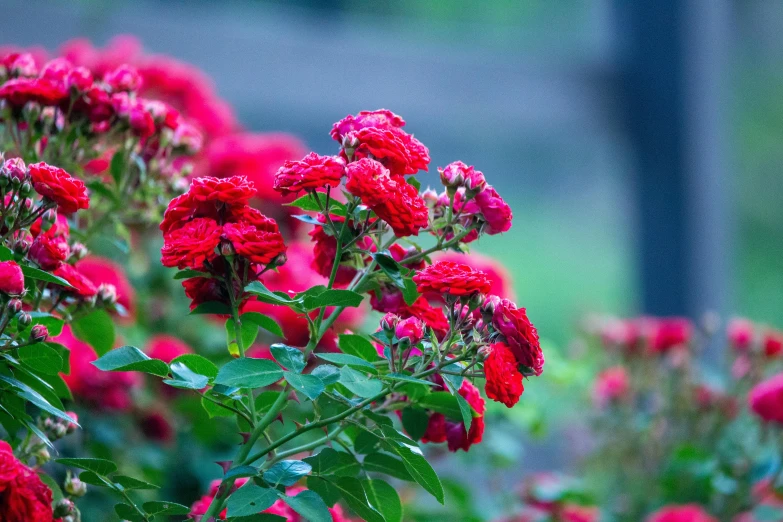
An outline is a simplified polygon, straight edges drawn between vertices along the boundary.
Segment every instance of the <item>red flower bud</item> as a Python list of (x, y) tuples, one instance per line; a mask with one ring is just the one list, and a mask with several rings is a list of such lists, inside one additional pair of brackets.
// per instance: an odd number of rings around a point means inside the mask
[(48, 336), (48, 331), (47, 327), (41, 324), (37, 324), (32, 327), (29, 338), (33, 342), (42, 342), (46, 340)]

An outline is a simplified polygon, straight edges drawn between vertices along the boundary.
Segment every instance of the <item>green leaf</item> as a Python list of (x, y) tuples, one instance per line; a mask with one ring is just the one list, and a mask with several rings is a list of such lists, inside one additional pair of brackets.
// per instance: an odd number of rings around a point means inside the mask
[(46, 327), (50, 338), (52, 338), (60, 335), (64, 325), (64, 321), (50, 314), (43, 312), (38, 312), (34, 311), (29, 313), (32, 319), (32, 325), (40, 324)]
[(183, 364), (195, 373), (214, 379), (218, 373), (218, 369), (216, 365), (208, 359), (200, 355), (194, 354), (184, 354), (174, 358), (171, 362), (172, 365), (176, 363)]
[(168, 385), (178, 388), (200, 390), (206, 387), (209, 382), (209, 377), (195, 373), (187, 366), (183, 363), (179, 362), (172, 362), (170, 369), (174, 379), (164, 379), (163, 382)]
[(230, 517), (254, 515), (261, 512), (271, 507), (278, 498), (277, 493), (273, 489), (260, 487), (252, 483), (248, 483), (231, 494), (227, 503), (227, 515)]
[(340, 369), (332, 365), (327, 364), (323, 364), (318, 366), (311, 371), (311, 375), (318, 377), (326, 386), (333, 384), (339, 381), (340, 373)]
[(440, 413), (453, 420), (462, 421), (462, 411), (455, 396), (448, 392), (433, 392), (421, 398), (417, 403), (418, 406)]
[(391, 380), (406, 382), (409, 383), (419, 384), (423, 384), (429, 386), (436, 386), (437, 384), (431, 381), (426, 380), (413, 377), (410, 375), (395, 372), (382, 376)]
[(359, 367), (366, 371), (373, 373), (377, 373), (378, 371), (376, 367), (371, 363), (363, 359), (356, 356), (343, 353), (316, 353), (317, 357), (326, 361), (339, 365), (345, 365)]
[(63, 465), (85, 470), (91, 471), (101, 476), (107, 476), (116, 471), (117, 471), (117, 466), (112, 462), (106, 459), (90, 458), (60, 458), (55, 460), (56, 462)]
[(122, 520), (126, 520), (132, 522), (144, 522), (144, 518), (136, 509), (129, 505), (124, 503), (120, 503), (115, 505), (115, 512)]
[(257, 326), (279, 337), (284, 337), (284, 334), (279, 324), (273, 318), (257, 312), (248, 312), (241, 315), (240, 319), (244, 323), (248, 322)]
[(358, 307), (364, 298), (361, 294), (348, 290), (330, 289), (316, 296), (308, 296), (303, 299), (304, 310), (309, 311), (328, 306), (349, 307)]
[(291, 486), (310, 473), (312, 469), (309, 463), (298, 460), (283, 460), (275, 464), (268, 470), (264, 472), (263, 477), (266, 482), (276, 487), (280, 485), (287, 486)]
[(290, 371), (290, 372), (299, 373), (304, 369), (306, 365), (303, 354), (301, 349), (292, 347), (282, 344), (271, 344), (270, 351), (279, 364)]
[(356, 356), (370, 362), (377, 361), (381, 359), (372, 343), (361, 335), (351, 334), (341, 334), (339, 337), (338, 344), (341, 350), (347, 354)]
[(360, 465), (356, 458), (346, 452), (340, 452), (328, 447), (323, 449), (317, 454), (302, 460), (312, 466), (312, 473), (322, 475), (351, 476), (357, 476), (360, 470)]
[(288, 306), (294, 305), (296, 302), (289, 297), (272, 291), (267, 288), (259, 281), (253, 281), (245, 287), (245, 291), (256, 296), (258, 301), (273, 304)]
[(40, 479), (52, 491), (54, 504), (64, 497), (62, 491), (56, 480), (49, 475), (40, 471), (37, 475)]
[[(321, 212), (321, 208), (325, 208), (326, 202), (326, 193), (317, 192), (315, 197), (311, 194), (307, 194), (285, 205), (308, 211)], [(330, 214), (345, 217), (347, 211), (346, 206), (330, 197), (328, 210)]]
[(323, 500), (327, 506), (332, 506), (339, 501), (341, 496), (340, 491), (331, 481), (318, 476), (309, 475), (306, 480), (307, 488), (317, 493)]
[(396, 491), (391, 485), (384, 481), (379, 479), (365, 479), (360, 482), (370, 503), (377, 511), (381, 513), (386, 522), (401, 522), (403, 514), (402, 504)]
[(13, 252), (9, 248), (4, 245), (0, 245), (0, 261), (6, 261), (13, 260), (14, 258)]
[(391, 455), (384, 453), (371, 453), (366, 455), (362, 463), (365, 470), (372, 472), (378, 472), (401, 480), (410, 481), (415, 481), (407, 469), (403, 461)]
[(153, 516), (158, 515), (187, 515), (190, 511), (189, 507), (176, 503), (164, 501), (151, 501), (143, 503), (143, 508), (148, 514)]
[(366, 454), (374, 452), (377, 450), (382, 441), (378, 436), (369, 431), (361, 431), (356, 437), (354, 441), (354, 450), (360, 454)]
[(287, 382), (296, 390), (306, 395), (309, 399), (314, 400), (325, 390), (325, 385), (321, 379), (314, 375), (308, 374), (301, 374), (286, 371), (283, 375)]
[(115, 338), (115, 329), (110, 315), (104, 310), (95, 310), (89, 314), (78, 319), (70, 324), (75, 336), (79, 339), (89, 344), (95, 351), (98, 356), (104, 355), (114, 346)]
[(458, 393), (453, 396), (456, 398), (461, 414), (462, 419), (464, 426), (465, 432), (468, 433), (470, 429), (472, 424), (473, 414), (473, 410), (469, 404), (464, 397)]
[(92, 362), (94, 366), (103, 371), (138, 371), (162, 377), (168, 376), (169, 372), (169, 368), (164, 361), (151, 358), (135, 347), (131, 346), (124, 346), (110, 351), (100, 358)]
[(232, 417), (236, 414), (233, 411), (223, 407), (209, 400), (202, 396), (201, 401), (202, 406), (207, 413), (210, 418), (219, 417)]
[(52, 342), (45, 343), (45, 345), (54, 350), (59, 354), (63, 362), (63, 366), (61, 372), (67, 375), (70, 374), (70, 350), (61, 344)]
[(173, 277), (174, 281), (175, 280), (187, 279), (195, 277), (204, 277), (208, 278), (211, 277), (209, 273), (188, 269), (177, 272)]
[(367, 378), (367, 375), (354, 370), (348, 366), (345, 366), (341, 369), (339, 382), (359, 397), (369, 398), (380, 394), (383, 388), (383, 384), (380, 380)]
[(418, 291), (416, 284), (409, 276), (404, 279), (404, 285), (402, 290), (403, 298), (406, 304), (413, 305), (418, 299), (421, 295)]
[(243, 466), (238, 466), (227, 471), (224, 476), (224, 479), (234, 479), (239, 478), (256, 476), (258, 473), (258, 468), (248, 465), (241, 465)]
[(63, 369), (63, 359), (55, 350), (42, 343), (36, 343), (38, 344), (25, 346), (19, 348), (17, 353), (20, 361), (36, 371), (49, 375), (56, 375)]
[(73, 288), (71, 284), (64, 279), (42, 270), (30, 266), (20, 265), (23, 274), (25, 279), (38, 280), (50, 283), (52, 283), (69, 288)]
[[(254, 343), (258, 333), (258, 326), (250, 322), (240, 322), (241, 324), (240, 330), (243, 346), (246, 349), (250, 347)], [(235, 323), (233, 319), (229, 318), (225, 324), (228, 344), (230, 344), (237, 341), (236, 334)]]
[(262, 359), (241, 358), (230, 361), (220, 369), (214, 382), (221, 385), (243, 388), (259, 388), (273, 384), (282, 378), (283, 372), (278, 365), (271, 361)]
[(110, 480), (95, 473), (91, 471), (84, 471), (79, 474), (79, 478), (81, 481), (94, 486), (101, 487), (113, 488), (113, 484)]
[(65, 412), (53, 406), (39, 393), (26, 384), (15, 379), (0, 375), (0, 380), (1, 380), (9, 384), (18, 390), (18, 396), (32, 403), (40, 409), (69, 422), (74, 422), (72, 418), (68, 416)]
[(127, 490), (146, 490), (159, 489), (159, 486), (131, 477), (123, 475), (115, 475), (110, 479), (115, 483), (120, 485)]
[(439, 478), (431, 466), (420, 453), (405, 445), (393, 446), (394, 451), (400, 456), (405, 466), (412, 478), (431, 494), (442, 504), (444, 504), (444, 490)]
[(402, 272), (404, 270), (402, 266), (398, 264), (396, 260), (386, 251), (373, 254), (373, 257), (383, 272), (397, 288), (401, 289), (401, 290), (405, 288), (404, 278)]
[(314, 491), (306, 490), (301, 492), (294, 497), (289, 497), (278, 491), (278, 496), (282, 499), (297, 513), (310, 522), (332, 522), (333, 518), (322, 498)]
[(191, 315), (210, 314), (227, 315), (231, 315), (231, 308), (226, 304), (221, 302), (215, 301), (209, 301), (200, 304), (193, 310), (188, 314)]
[(364, 489), (358, 479), (347, 477), (340, 477), (335, 483), (336, 487), (340, 490), (342, 496), (350, 508), (365, 521), (370, 522), (385, 522), (384, 517), (375, 508), (371, 506)]
[(117, 187), (119, 187), (125, 170), (126, 164), (125, 149), (120, 149), (114, 153), (110, 162), (110, 173)]
[(412, 407), (408, 407), (402, 410), (402, 423), (405, 430), (413, 439), (418, 440), (422, 438), (427, 429), (429, 421), (429, 415), (423, 409)]

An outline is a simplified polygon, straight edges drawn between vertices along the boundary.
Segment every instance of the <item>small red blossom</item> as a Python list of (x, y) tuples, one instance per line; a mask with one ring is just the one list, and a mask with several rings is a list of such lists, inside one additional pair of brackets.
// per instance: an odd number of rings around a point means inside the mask
[(654, 353), (661, 354), (666, 353), (673, 349), (686, 346), (691, 340), (693, 327), (691, 323), (688, 319), (679, 317), (673, 317), (669, 318), (648, 318), (642, 321), (642, 327), (648, 340), (650, 350)]
[(540, 344), (537, 330), (527, 316), (525, 308), (519, 308), (513, 303), (506, 299), (501, 299), (495, 307), (492, 319), (492, 323), (495, 328), (503, 337), (516, 358), (517, 363), (531, 369), (536, 376), (540, 375), (543, 371), (544, 357)]
[[(313, 242), (313, 257), (310, 265), (313, 270), (320, 275), (327, 278), (330, 277), (334, 259), (337, 254), (337, 242), (334, 236), (329, 234), (323, 226), (315, 226), (308, 234)], [(355, 267), (349, 266), (343, 262), (338, 267), (334, 282), (336, 286), (345, 286), (352, 280), (357, 271)], [(369, 250), (374, 247), (372, 239), (366, 236), (357, 243), (357, 247), (362, 249)], [(331, 217), (332, 222), (338, 224), (344, 222), (344, 217), (333, 215)], [(323, 215), (319, 214), (317, 219), (321, 222), (326, 221)], [(353, 227), (352, 221), (347, 226)]]
[(476, 270), (467, 265), (449, 261), (438, 261), (419, 272), (412, 278), (415, 283), (420, 294), (431, 293), (442, 295), (446, 294), (456, 297), (471, 296), (478, 293), (487, 294), (491, 287), (489, 279), (483, 272)]
[(361, 199), (362, 203), (372, 210), (393, 229), (396, 236), (401, 237), (412, 235), (418, 235), (418, 231), (428, 225), (428, 210), (424, 201), (419, 195), (417, 189), (398, 176), (391, 175), (389, 170), (380, 163), (371, 159), (364, 159), (349, 164), (346, 169), (348, 180), (345, 186), (347, 191)]
[(137, 69), (127, 64), (123, 64), (105, 74), (103, 80), (107, 84), (115, 91), (136, 91), (142, 86), (142, 79)]
[(275, 174), (274, 189), (284, 195), (299, 192), (303, 190), (313, 190), (329, 186), (334, 187), (339, 185), (345, 172), (345, 164), (341, 158), (330, 156), (321, 156), (312, 152), (299, 161), (286, 161)]
[(41, 162), (29, 165), (29, 171), (33, 184), (34, 189), (43, 196), (57, 203), (59, 210), (66, 214), (70, 214), (80, 209), (89, 209), (89, 200), (84, 183), (68, 174), (65, 170)]
[(628, 374), (626, 370), (623, 366), (615, 366), (606, 369), (599, 373), (595, 381), (593, 389), (593, 400), (597, 407), (604, 408), (609, 404), (619, 402), (627, 398), (630, 388), (630, 382)]
[(65, 287), (64, 291), (71, 293), (80, 297), (87, 298), (95, 296), (98, 291), (97, 287), (78, 269), (74, 266), (63, 262), (58, 268), (53, 271), (53, 274), (67, 281), (72, 287)]
[(28, 253), (29, 258), (40, 266), (42, 270), (51, 271), (55, 269), (69, 256), (70, 249), (64, 236), (60, 236), (50, 237), (45, 234), (41, 234), (33, 240), (32, 244)]
[(674, 505), (666, 506), (648, 516), (645, 522), (718, 522), (717, 519), (708, 514), (702, 507), (696, 504), (690, 504), (686, 505)]
[(63, 87), (49, 80), (41, 78), (16, 78), (5, 82), (0, 88), (0, 99), (4, 99), (10, 105), (18, 108), (23, 106), (29, 102), (34, 102), (44, 106), (56, 106), (66, 100), (68, 93)]
[(467, 452), (471, 445), (479, 443), (483, 439), (485, 403), (481, 397), (478, 389), (466, 379), (462, 384), (459, 393), (480, 416), (472, 418), (470, 429), (467, 433), (463, 422), (449, 419), (440, 413), (431, 413), (426, 431), (421, 440), (425, 442), (439, 443), (446, 442), (449, 450), (455, 452), (461, 449)]
[(0, 520), (7, 522), (53, 522), (52, 497), (52, 492), (42, 481), (37, 473), (16, 459), (10, 446), (6, 441), (0, 441)]
[(164, 266), (182, 269), (189, 268), (196, 270), (203, 270), (205, 262), (212, 262), (217, 256), (216, 249), (219, 244), (223, 230), (214, 220), (207, 218), (198, 218), (189, 222), (182, 227), (171, 232), (164, 237), (164, 245), (161, 250), (161, 261)]
[(755, 333), (755, 325), (749, 320), (742, 318), (734, 318), (728, 323), (727, 330), (727, 336), (732, 347), (739, 352), (745, 352), (749, 350), (753, 341)]
[(226, 290), (216, 278), (195, 277), (184, 280), (182, 283), (186, 296), (191, 299), (190, 310), (194, 310), (200, 305), (204, 303), (213, 301), (227, 303), (229, 302), (229, 297)]
[(762, 343), (764, 353), (768, 358), (777, 357), (783, 354), (783, 332), (772, 330), (764, 332)]
[(395, 335), (400, 341), (407, 340), (410, 345), (417, 345), (422, 339), (424, 334), (422, 321), (416, 317), (411, 317), (399, 320), (395, 326)]
[(245, 223), (228, 223), (223, 228), (224, 235), (232, 244), (236, 253), (254, 264), (268, 265), (279, 255), (285, 253), (286, 249), (282, 236), (274, 220), (268, 219), (265, 224), (250, 225)]
[(490, 235), (497, 234), (508, 231), (511, 227), (513, 216), (511, 208), (503, 199), (492, 186), (486, 185), (484, 189), (475, 196), (475, 202), (479, 209), (486, 223), (485, 232)]
[(783, 424), (783, 372), (759, 383), (750, 390), (748, 397), (748, 402), (751, 410), (764, 421), (779, 424)]
[(523, 376), (518, 370), (516, 358), (509, 348), (504, 343), (496, 343), (488, 347), (489, 354), (484, 362), (485, 386), (485, 392), (490, 399), (504, 404), (510, 408), (516, 404), (524, 391)]
[(24, 276), (20, 266), (14, 261), (5, 261), (0, 263), (0, 292), (11, 295), (17, 296), (24, 293)]
[(139, 427), (143, 435), (150, 440), (165, 444), (171, 441), (175, 435), (175, 431), (171, 421), (164, 412), (156, 411), (143, 414), (139, 420)]
[(464, 187), (474, 193), (482, 191), (486, 185), (486, 180), (483, 173), (477, 170), (472, 166), (467, 165), (461, 161), (455, 161), (443, 168), (439, 168), (442, 182), (445, 186), (456, 187)]

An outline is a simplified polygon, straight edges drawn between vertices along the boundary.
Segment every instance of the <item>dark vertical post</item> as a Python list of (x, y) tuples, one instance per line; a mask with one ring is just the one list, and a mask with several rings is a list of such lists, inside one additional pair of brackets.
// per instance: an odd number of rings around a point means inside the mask
[(727, 0), (669, 0), (662, 2), (627, 2), (619, 0), (615, 2), (618, 26), (619, 90), (634, 153), (638, 219), (638, 244), (643, 312), (658, 315), (686, 314), (695, 317), (707, 310), (725, 311), (727, 302), (728, 248), (726, 216), (726, 173), (721, 114), (723, 77), (728, 13)]

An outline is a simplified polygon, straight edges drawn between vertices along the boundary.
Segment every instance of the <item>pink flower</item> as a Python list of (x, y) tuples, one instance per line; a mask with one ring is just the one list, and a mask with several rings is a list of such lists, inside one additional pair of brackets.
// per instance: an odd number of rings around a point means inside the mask
[(648, 522), (719, 522), (711, 516), (698, 505), (694, 504), (688, 505), (674, 505), (666, 506), (652, 514), (645, 520)]
[(783, 373), (781, 373), (761, 382), (751, 389), (748, 398), (748, 402), (751, 410), (765, 422), (772, 422), (778, 424), (783, 424)]
[(478, 206), (486, 222), (485, 232), (490, 235), (496, 234), (508, 231), (511, 227), (513, 215), (510, 207), (491, 185), (487, 185), (484, 189), (476, 195), (475, 202)]
[(593, 390), (593, 396), (594, 402), (598, 408), (604, 408), (610, 404), (620, 402), (627, 399), (630, 388), (630, 382), (628, 374), (624, 366), (614, 366), (600, 372), (596, 378)]
[(395, 336), (401, 341), (406, 339), (410, 345), (417, 345), (422, 339), (424, 334), (422, 321), (415, 317), (410, 317), (408, 318), (399, 320), (395, 326)]
[(24, 276), (20, 266), (14, 261), (5, 261), (0, 263), (0, 292), (11, 295), (17, 296), (24, 293)]
[(743, 318), (734, 318), (728, 323), (727, 330), (727, 336), (732, 347), (736, 350), (741, 352), (745, 352), (749, 350), (753, 341), (755, 326), (751, 321)]

